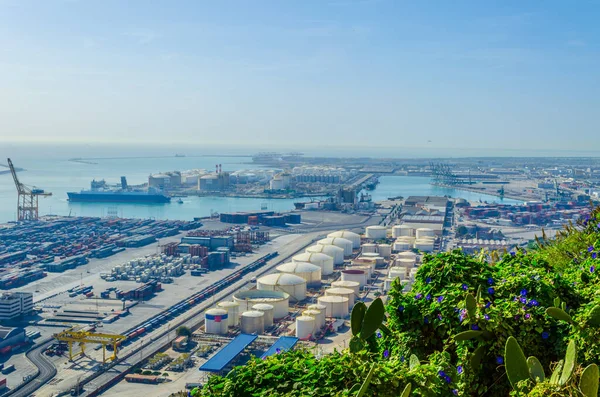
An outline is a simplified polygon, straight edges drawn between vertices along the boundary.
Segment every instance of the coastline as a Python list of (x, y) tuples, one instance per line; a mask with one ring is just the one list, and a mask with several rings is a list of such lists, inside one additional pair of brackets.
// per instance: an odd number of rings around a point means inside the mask
[(526, 198), (513, 195), (509, 194), (500, 195), (500, 194), (494, 191), (489, 191), (472, 188), (465, 187), (461, 185), (449, 185), (443, 184), (429, 183), (433, 186), (458, 190), (469, 191), (469, 192), (485, 194), (486, 195), (515, 200), (520, 201), (531, 201), (531, 199)]

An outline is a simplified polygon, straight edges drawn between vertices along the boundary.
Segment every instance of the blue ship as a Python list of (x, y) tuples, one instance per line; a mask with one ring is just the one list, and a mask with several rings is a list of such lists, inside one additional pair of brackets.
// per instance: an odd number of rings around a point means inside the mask
[(171, 201), (170, 197), (154, 189), (144, 190), (132, 190), (127, 185), (126, 179), (122, 176), (121, 181), (121, 187), (117, 189), (107, 189), (106, 181), (97, 181), (95, 180), (91, 182), (91, 190), (83, 190), (79, 192), (67, 192), (68, 198), (70, 202), (102, 202), (125, 203), (137, 203), (144, 204), (167, 203)]

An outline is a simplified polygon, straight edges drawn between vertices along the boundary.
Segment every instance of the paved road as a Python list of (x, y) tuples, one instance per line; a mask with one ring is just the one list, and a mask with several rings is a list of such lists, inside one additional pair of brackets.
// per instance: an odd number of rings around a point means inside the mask
[(17, 397), (30, 397), (34, 395), (33, 393), (40, 387), (46, 383), (56, 375), (57, 371), (53, 364), (48, 360), (46, 358), (43, 353), (45, 349), (53, 343), (53, 339), (48, 339), (28, 352), (26, 356), (38, 369), (38, 373), (29, 382), (24, 384), (19, 388), (10, 391), (6, 396)]

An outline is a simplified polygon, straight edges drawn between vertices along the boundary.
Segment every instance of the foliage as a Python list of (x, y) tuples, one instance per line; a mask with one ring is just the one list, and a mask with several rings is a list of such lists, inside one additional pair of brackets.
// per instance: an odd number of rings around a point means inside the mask
[(181, 326), (177, 328), (176, 332), (177, 336), (188, 336), (188, 337), (192, 335), (192, 331), (187, 327), (185, 326)]

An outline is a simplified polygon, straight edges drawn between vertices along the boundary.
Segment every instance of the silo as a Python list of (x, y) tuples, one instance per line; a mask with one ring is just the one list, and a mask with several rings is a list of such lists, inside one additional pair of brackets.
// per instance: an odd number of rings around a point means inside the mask
[(395, 278), (386, 278), (384, 281), (384, 290), (387, 291), (391, 290), (391, 286)]
[(349, 231), (336, 231), (338, 232), (334, 232), (327, 235), (328, 238), (343, 238), (349, 240), (353, 243), (353, 249), (358, 249), (360, 246), (361, 239), (359, 234), (354, 233)]
[(296, 318), (296, 337), (300, 339), (306, 339), (312, 336), (315, 329), (316, 321), (315, 317), (305, 316), (300, 316)]
[(377, 240), (385, 239), (387, 236), (387, 231), (386, 227), (382, 226), (370, 226), (366, 227), (366, 237), (370, 239)]
[(321, 284), (321, 269), (319, 266), (306, 262), (290, 262), (279, 265), (275, 268), (282, 273), (294, 274), (306, 280), (308, 287), (319, 287)]
[(216, 334), (223, 335), (227, 334), (228, 328), (228, 314), (226, 310), (218, 308), (214, 308), (206, 311), (205, 314), (205, 332), (211, 334)]
[(264, 313), (260, 311), (247, 311), (242, 313), (241, 318), (241, 332), (247, 334), (255, 334), (259, 335), (264, 333)]
[(217, 304), (218, 307), (227, 311), (228, 319), (228, 326), (231, 327), (237, 326), (239, 322), (239, 303), (234, 301), (225, 301)]
[(325, 305), (318, 303), (314, 303), (316, 304), (311, 304), (307, 306), (307, 309), (310, 310), (316, 310), (321, 311), (325, 316), (326, 307)]
[(392, 236), (393, 238), (397, 238), (403, 236), (414, 236), (414, 229), (411, 227), (407, 225), (396, 225), (392, 227)]
[(320, 245), (332, 245), (341, 248), (344, 252), (344, 256), (351, 256), (353, 249), (353, 243), (349, 240), (342, 238), (326, 238), (318, 241), (317, 244)]
[(293, 274), (281, 273), (274, 273), (262, 277), (257, 280), (257, 286), (258, 290), (275, 291), (280, 291), (288, 293), (293, 301), (303, 301), (306, 297), (306, 287), (307, 285), (306, 280), (299, 276)]
[(365, 273), (366, 280), (367, 284), (368, 282), (372, 276), (372, 274), (374, 271), (375, 266), (371, 263), (367, 263), (364, 265), (354, 265), (351, 267), (347, 267), (347, 269), (359, 270), (363, 270)]
[(434, 248), (434, 243), (430, 240), (416, 240), (415, 243), (415, 249), (416, 249), (423, 252), (432, 252)]
[(414, 267), (415, 263), (413, 259), (407, 257), (405, 258), (397, 258), (394, 262), (395, 266), (398, 266), (410, 268)]
[(322, 253), (313, 253), (305, 252), (292, 257), (292, 262), (306, 262), (311, 263), (320, 267), (322, 276), (326, 276), (332, 274), (334, 270), (334, 263), (332, 257), (326, 254)]
[(349, 312), (348, 298), (340, 296), (322, 296), (317, 299), (318, 303), (326, 306), (325, 312), (327, 317), (344, 318), (348, 316)]
[(325, 325), (325, 313), (318, 310), (313, 309), (309, 309), (302, 312), (303, 317), (304, 316), (308, 316), (316, 318), (315, 319), (315, 331), (319, 330), (321, 327)]
[(427, 228), (420, 228), (416, 229), (416, 238), (419, 239), (423, 238), (424, 237), (435, 237), (435, 234), (433, 229)]
[(318, 244), (313, 246), (309, 247), (305, 250), (308, 253), (322, 253), (330, 256), (333, 260), (334, 265), (339, 265), (343, 264), (344, 260), (344, 250), (336, 246), (330, 245), (322, 245)]
[(406, 251), (412, 249), (413, 245), (413, 244), (407, 241), (403, 241), (397, 240), (393, 243), (393, 250), (397, 252), (398, 251)]
[(407, 271), (405, 267), (393, 267), (389, 269), (388, 278), (395, 278), (399, 277), (402, 281), (403, 280), (407, 278)]
[(404, 258), (413, 259), (414, 262), (416, 262), (417, 256), (414, 252), (408, 251), (404, 252), (400, 252), (396, 255), (396, 259)]
[(385, 265), (385, 259), (377, 253), (365, 253), (360, 257), (356, 259), (367, 259), (374, 260), (375, 262), (375, 266), (380, 266)]
[(273, 325), (274, 313), (274, 306), (269, 304), (264, 303), (255, 304), (252, 308), (253, 311), (259, 311), (264, 313), (264, 327), (267, 328)]
[(365, 271), (360, 269), (346, 269), (341, 271), (341, 281), (351, 281), (358, 282), (360, 287), (364, 287), (367, 282), (367, 275)]
[(325, 290), (325, 295), (328, 296), (339, 296), (344, 297), (348, 299), (348, 306), (350, 310), (354, 305), (355, 299), (354, 291), (350, 289), (346, 288), (341, 288), (335, 287), (337, 288), (330, 288)]
[[(360, 296), (360, 285), (358, 282), (354, 281), (343, 281), (339, 280), (341, 281), (336, 281), (331, 283), (331, 287), (334, 288), (345, 288), (353, 290), (355, 294), (356, 297)], [(318, 309), (321, 310), (323, 309)]]
[(379, 255), (387, 259), (390, 258), (392, 250), (392, 246), (388, 244), (380, 244), (377, 246)]
[(233, 294), (233, 300), (240, 304), (239, 312), (250, 311), (255, 304), (262, 303), (267, 303), (274, 306), (274, 318), (279, 319), (287, 316), (289, 311), (289, 294), (284, 292), (278, 291), (245, 290)]
[(366, 253), (378, 253), (378, 248), (377, 244), (370, 243), (366, 243), (362, 245), (362, 249), (361, 251), (363, 255)]

